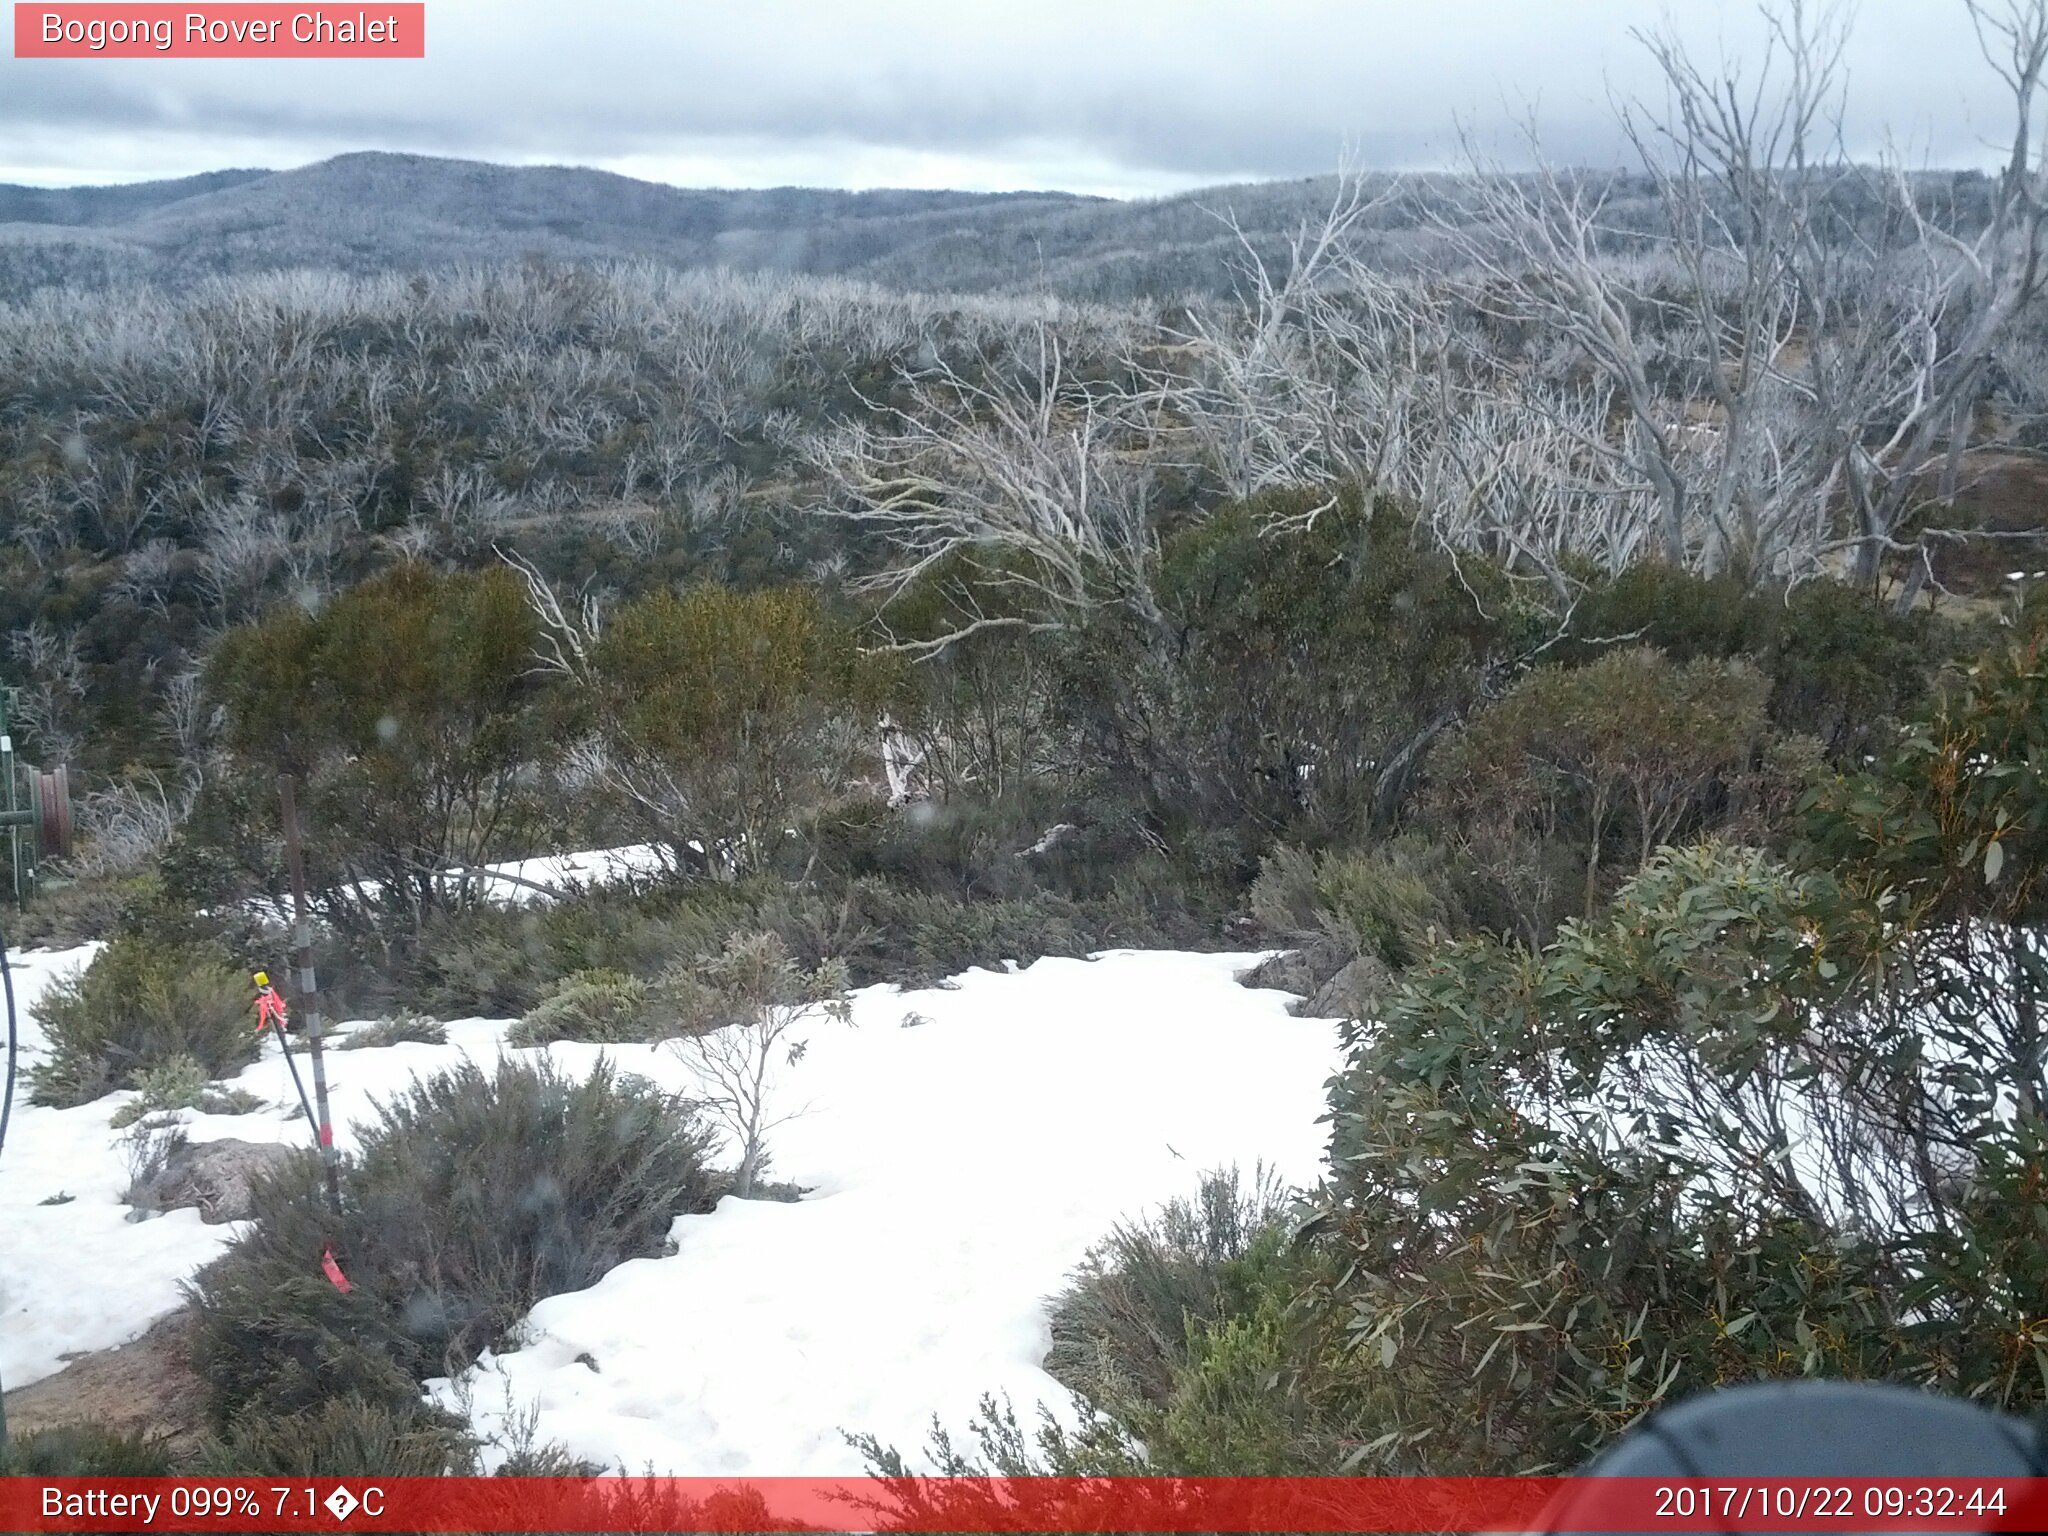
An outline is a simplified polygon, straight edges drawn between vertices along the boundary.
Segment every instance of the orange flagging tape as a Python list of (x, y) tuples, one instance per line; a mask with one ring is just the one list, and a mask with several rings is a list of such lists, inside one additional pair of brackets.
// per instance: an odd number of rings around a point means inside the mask
[(258, 1019), (256, 1030), (260, 1034), (266, 1026), (274, 1024), (279, 1032), (283, 1033), (288, 1026), (288, 1016), (285, 1002), (273, 989), (266, 987), (258, 996)]
[(322, 1268), (327, 1277), (337, 1290), (345, 1294), (351, 1292), (353, 1288), (338, 1264), (330, 1246), (323, 1251)]

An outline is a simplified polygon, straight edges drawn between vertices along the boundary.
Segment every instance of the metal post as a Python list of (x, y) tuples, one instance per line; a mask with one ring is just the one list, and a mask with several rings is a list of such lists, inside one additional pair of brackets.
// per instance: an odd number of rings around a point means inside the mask
[(68, 856), (72, 850), (72, 829), (67, 768), (61, 764), (52, 770), (35, 772), (19, 769), (8, 717), (10, 690), (0, 689), (0, 831), (4, 831), (9, 849), (13, 887), (17, 905), (24, 907), (36, 887), (38, 863), (43, 858)]
[(24, 807), (20, 804), (9, 712), (9, 690), (0, 688), (0, 782), (4, 782), (4, 805), (0, 805), (0, 822), (7, 826), (13, 890), (17, 905), (24, 906), (28, 900), (32, 851), (27, 847), (19, 824)]
[(341, 1208), (337, 1152), (332, 1131), (322, 1049), (322, 1019), (312, 954), (312, 935), (298, 814), (292, 776), (282, 774), (278, 780), (286, 854), (293, 894), (294, 918), (293, 933), (296, 997), (292, 1000), (306, 1024), (318, 1121), (317, 1131), (330, 1206), (338, 1215)]

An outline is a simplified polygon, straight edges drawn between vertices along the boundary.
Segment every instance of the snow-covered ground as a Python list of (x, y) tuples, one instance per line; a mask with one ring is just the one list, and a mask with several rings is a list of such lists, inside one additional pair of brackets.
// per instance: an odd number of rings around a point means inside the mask
[[(449, 889), (465, 879), (481, 892), (485, 901), (513, 907), (545, 901), (576, 888), (595, 888), (628, 882), (636, 877), (659, 874), (666, 868), (666, 852), (657, 844), (645, 843), (548, 855), (475, 866), (465, 872), (452, 870), (442, 877)], [(289, 921), (290, 903), (259, 896), (248, 903), (249, 909), (277, 921)], [(382, 881), (368, 881), (349, 888), (365, 898), (382, 890)], [(688, 846), (701, 850), (694, 841)]]
[[(482, 866), (488, 889), (499, 898), (515, 904), (541, 895), (532, 888), (537, 885), (554, 891), (573, 886), (599, 886), (622, 882), (637, 876), (660, 874), (665, 867), (663, 850), (656, 845), (643, 843), (583, 852), (541, 856)], [(491, 876), (510, 877), (491, 881)]]
[[(1323, 1084), (1340, 1060), (1333, 1025), (1289, 1016), (1287, 995), (1236, 984), (1257, 956), (1115, 951), (1089, 961), (1048, 959), (1014, 972), (972, 971), (939, 989), (856, 993), (852, 1024), (817, 1021), (776, 1102), (800, 1115), (771, 1134), (772, 1175), (810, 1190), (799, 1203), (727, 1200), (713, 1213), (678, 1220), (674, 1256), (628, 1262), (587, 1290), (542, 1301), (513, 1349), (434, 1389), (492, 1435), (512, 1415), (537, 1414), (539, 1437), (612, 1466), (692, 1474), (823, 1475), (860, 1470), (840, 1431), (871, 1431), (909, 1453), (922, 1445), (933, 1414), (963, 1428), (983, 1392), (1008, 1394), (1022, 1413), (1065, 1396), (1038, 1366), (1047, 1344), (1044, 1303), (1091, 1243), (1117, 1221), (1192, 1190), (1203, 1169), (1263, 1161), (1293, 1181), (1312, 1181), (1321, 1165)], [(129, 1174), (111, 1116), (132, 1094), (62, 1111), (19, 1103), (0, 1166), (0, 1377), (12, 1388), (60, 1370), (65, 1355), (124, 1343), (179, 1303), (178, 1284), (233, 1235), (185, 1210), (134, 1223), (119, 1200)], [(451, 1023), (447, 1043), (339, 1051), (328, 1058), (338, 1134), (417, 1073), (502, 1051), (505, 1020)], [(234, 1081), (267, 1102), (249, 1116), (184, 1116), (191, 1139), (302, 1140), (308, 1133), (274, 1050)], [(90, 951), (12, 955), (29, 1063), (41, 1053), (28, 1013), (35, 994)], [(625, 1069), (686, 1089), (693, 1069), (670, 1047), (603, 1047)], [(601, 1048), (564, 1043), (547, 1049), (567, 1070), (587, 1070)]]

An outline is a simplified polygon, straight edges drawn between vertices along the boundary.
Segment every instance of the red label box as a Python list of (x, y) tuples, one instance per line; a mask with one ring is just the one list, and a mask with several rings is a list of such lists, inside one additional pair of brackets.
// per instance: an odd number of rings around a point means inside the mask
[(330, 5), (243, 3), (185, 5), (153, 3), (20, 3), (14, 4), (14, 51), (16, 58), (424, 58), (426, 6), (422, 3), (382, 3)]

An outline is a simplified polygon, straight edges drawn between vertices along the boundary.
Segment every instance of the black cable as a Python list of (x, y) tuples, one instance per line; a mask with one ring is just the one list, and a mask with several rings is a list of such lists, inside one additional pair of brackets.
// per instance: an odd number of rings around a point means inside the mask
[[(4, 1146), (16, 1086), (19, 1040), (15, 1000), (4, 930), (0, 930), (0, 989), (4, 989), (7, 1020), (6, 1056), (4, 1088), (0, 1088), (0, 1149)], [(4, 1383), (0, 1383), (0, 1473), (7, 1469), (10, 1457), (4, 1399)]]

